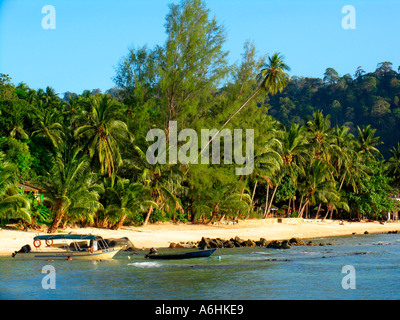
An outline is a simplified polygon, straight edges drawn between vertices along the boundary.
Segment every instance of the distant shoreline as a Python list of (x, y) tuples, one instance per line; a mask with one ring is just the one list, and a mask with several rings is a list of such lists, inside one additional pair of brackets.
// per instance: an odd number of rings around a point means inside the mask
[[(263, 238), (268, 241), (289, 239), (293, 237), (304, 239), (350, 235), (354, 233), (363, 235), (365, 231), (369, 233), (386, 233), (390, 231), (400, 231), (400, 222), (388, 222), (384, 224), (377, 222), (346, 222), (342, 224), (336, 220), (327, 220), (323, 221), (311, 219), (287, 219), (273, 219), (265, 219), (261, 220), (255, 219), (241, 220), (235, 225), (205, 225), (185, 223), (164, 223), (152, 224), (145, 227), (124, 227), (119, 230), (115, 230), (95, 228), (68, 228), (62, 232), (100, 235), (104, 238), (118, 238), (127, 237), (134, 244), (137, 249), (147, 249), (152, 247), (161, 248), (167, 248), (172, 243), (194, 241), (200, 241), (202, 237), (219, 238), (228, 240), (237, 236), (245, 240), (250, 239), (255, 241)], [(25, 244), (32, 244), (32, 239), (39, 232), (31, 231), (22, 231), (7, 229), (0, 229), (0, 256), (9, 256), (13, 252), (20, 249)]]

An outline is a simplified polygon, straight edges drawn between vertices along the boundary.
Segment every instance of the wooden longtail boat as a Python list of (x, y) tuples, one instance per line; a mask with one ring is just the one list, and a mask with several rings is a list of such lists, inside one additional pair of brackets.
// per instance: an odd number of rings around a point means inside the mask
[[(110, 247), (102, 237), (93, 235), (65, 234), (58, 234), (56, 235), (41, 235), (34, 237), (33, 245), (36, 249), (32, 250), (30, 245), (28, 244), (22, 247), (19, 251), (15, 251), (12, 255), (13, 258), (18, 259), (47, 259), (51, 260), (56, 259), (69, 260), (73, 260), (77, 259), (82, 260), (90, 260), (111, 259), (125, 246), (118, 246)], [(46, 245), (45, 249), (40, 249), (42, 240), (45, 241)], [(55, 244), (54, 240), (62, 240), (61, 244)], [(69, 245), (67, 240), (73, 240)]]
[(153, 259), (161, 259), (165, 260), (170, 259), (188, 259), (195, 258), (208, 257), (212, 255), (216, 250), (217, 249), (204, 250), (194, 251), (182, 253), (164, 254), (158, 254), (156, 250), (152, 249), (150, 253), (145, 256), (146, 258)]

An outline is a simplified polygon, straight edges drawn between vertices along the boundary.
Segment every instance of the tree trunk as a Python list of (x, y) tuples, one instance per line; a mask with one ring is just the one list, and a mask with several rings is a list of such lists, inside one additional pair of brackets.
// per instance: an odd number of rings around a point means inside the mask
[(249, 208), (248, 213), (250, 213), (252, 211), (253, 207), (253, 202), (257, 186), (258, 181), (256, 180), (253, 190), (251, 201), (251, 204)]
[(279, 181), (276, 185), (276, 187), (275, 187), (272, 195), (271, 198), (268, 208), (267, 212), (267, 216), (269, 214), (271, 209), (272, 205), (277, 189), (279, 185)]
[(49, 228), (48, 231), (48, 233), (55, 233), (57, 230), (61, 222), (64, 215), (64, 211), (63, 204), (62, 200), (57, 200), (55, 204), (55, 211), (56, 213), (52, 223)]
[(327, 207), (327, 212), (323, 219), (322, 220), (322, 221), (326, 219), (329, 213), (333, 214), (332, 213), (334, 209), (333, 210), (333, 206), (332, 204), (328, 204)]
[(125, 213), (122, 213), (120, 218), (118, 222), (115, 224), (114, 225), (112, 228), (114, 230), (118, 230), (123, 226), (124, 220), (125, 222), (126, 217)]
[(318, 207), (317, 214), (316, 212), (315, 221), (317, 219), (320, 212), (321, 207), (322, 203), (320, 203)]
[(153, 207), (154, 206), (150, 205), (149, 209), (144, 222), (143, 225), (144, 226), (146, 226), (149, 220), (150, 216), (153, 211)]
[(300, 209), (299, 214), (299, 218), (301, 218), (305, 209), (309, 202), (309, 199), (306, 198), (306, 200), (302, 208)]
[(215, 138), (224, 128), (231, 120), (231, 119), (245, 107), (249, 101), (251, 101), (253, 97), (254, 97), (258, 94), (261, 89), (262, 88), (258, 88), (246, 101), (235, 113), (231, 115), (229, 119), (228, 119), (214, 136), (210, 139), (206, 145), (201, 151), (199, 155), (200, 158), (201, 156), (205, 150), (209, 145)]
[(303, 202), (303, 200), (304, 196), (302, 195), (298, 210), (298, 214), (297, 217), (300, 218), (301, 218), (299, 214), (299, 212), (302, 206)]
[(263, 218), (265, 219), (267, 216), (268, 203), (269, 197), (269, 184), (267, 184), (267, 188), (266, 199), (264, 213)]
[(218, 204), (218, 202), (215, 206), (210, 219), (208, 222), (205, 223), (208, 225), (210, 225), (212, 222), (217, 213), (219, 212)]

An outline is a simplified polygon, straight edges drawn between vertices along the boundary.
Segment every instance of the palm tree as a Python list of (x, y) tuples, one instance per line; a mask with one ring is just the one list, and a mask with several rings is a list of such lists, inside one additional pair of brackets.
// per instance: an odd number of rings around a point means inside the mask
[[(16, 182), (15, 167), (11, 163), (4, 162), (0, 159), (0, 218), (21, 218), (29, 223), (31, 221), (31, 217), (29, 212), (30, 206), (30, 201), (23, 195), (19, 192), (16, 186), (17, 180)], [(0, 153), (1, 159), (4, 156)]]
[(251, 199), (251, 205), (249, 209), (249, 213), (253, 208), (256, 189), (259, 181), (266, 182), (268, 189), (272, 178), (275, 174), (279, 170), (283, 163), (282, 158), (276, 150), (279, 142), (276, 138), (276, 132), (278, 128), (278, 123), (271, 119), (260, 122), (261, 131), (263, 132), (259, 133), (258, 145), (255, 149), (256, 153), (254, 157), (254, 170), (250, 178), (250, 179), (254, 180), (254, 186)]
[(236, 183), (225, 183), (222, 181), (217, 180), (214, 181), (212, 190), (208, 193), (209, 197), (203, 201), (202, 206), (203, 211), (211, 212), (211, 214), (208, 218), (207, 224), (211, 223), (215, 217), (220, 216), (220, 221), (226, 216), (235, 216), (240, 212), (244, 213), (248, 212), (251, 207), (251, 200), (250, 195), (246, 194), (242, 194), (236, 190)]
[(163, 164), (150, 165), (147, 160), (145, 152), (138, 146), (134, 146), (135, 155), (135, 159), (127, 161), (127, 164), (131, 165), (137, 174), (135, 178), (142, 183), (144, 187), (150, 194), (152, 201), (149, 206), (143, 225), (146, 226), (154, 209), (158, 207), (161, 210), (167, 210), (171, 207), (179, 211), (184, 212), (183, 208), (177, 196), (178, 191), (181, 187), (180, 183), (184, 174), (177, 165), (161, 165)]
[(311, 146), (313, 147), (314, 151), (314, 155), (317, 160), (321, 160), (328, 161), (329, 156), (328, 152), (332, 138), (333, 128), (331, 128), (330, 115), (324, 117), (322, 111), (313, 112), (313, 118), (307, 121), (307, 131), (310, 137)]
[(127, 127), (126, 123), (118, 119), (120, 116), (120, 105), (111, 96), (98, 94), (89, 97), (89, 102), (91, 107), (91, 111), (89, 115), (89, 124), (77, 128), (75, 132), (75, 137), (80, 138), (86, 138), (86, 144), (83, 150), (89, 154), (92, 161), (92, 167), (96, 165), (100, 167), (100, 171), (103, 176), (107, 172), (109, 177), (122, 162), (120, 150), (119, 146), (124, 142), (130, 143), (133, 139)]
[(206, 150), (208, 146), (233, 118), (237, 114), (262, 90), (264, 90), (266, 94), (274, 95), (283, 90), (286, 86), (290, 79), (289, 75), (284, 71), (290, 71), (290, 67), (283, 61), (284, 57), (279, 53), (274, 53), (272, 56), (268, 57), (268, 61), (263, 67), (257, 77), (258, 88), (256, 90), (238, 109), (235, 113), (232, 114), (219, 130), (208, 142), (201, 152), (199, 156)]
[(290, 129), (285, 128), (281, 131), (277, 131), (277, 141), (279, 142), (276, 147), (276, 152), (280, 155), (282, 163), (281, 167), (277, 173), (274, 180), (275, 187), (272, 194), (268, 207), (264, 215), (265, 218), (270, 212), (275, 195), (282, 178), (287, 174), (294, 182), (300, 174), (304, 174), (304, 169), (307, 159), (307, 148), (304, 127), (300, 127), (298, 124), (292, 123)]
[(151, 205), (156, 207), (158, 205), (152, 201), (150, 196), (149, 189), (146, 189), (144, 185), (139, 182), (131, 183), (129, 179), (117, 178), (116, 182), (114, 180), (110, 189), (109, 188), (110, 198), (110, 205), (106, 209), (107, 215), (110, 217), (115, 217), (117, 221), (111, 229), (118, 230), (122, 226), (126, 218), (131, 217), (138, 213), (143, 212)]
[(299, 217), (301, 218), (303, 214), (304, 210), (308, 204), (315, 205), (323, 203), (327, 203), (335, 201), (340, 200), (335, 187), (335, 182), (332, 178), (331, 171), (327, 164), (318, 160), (313, 160), (310, 166), (306, 167), (306, 173), (304, 182), (299, 186), (299, 190), (305, 198), (305, 201), (299, 211)]
[(56, 111), (48, 109), (43, 112), (44, 113), (39, 115), (34, 125), (37, 129), (30, 135), (34, 136), (35, 135), (48, 137), (52, 142), (55, 148), (58, 149), (64, 135), (62, 125), (57, 121), (58, 115)]
[(400, 142), (399, 144), (398, 142), (397, 147), (392, 147), (389, 151), (392, 156), (391, 156), (387, 162), (387, 170), (388, 174), (393, 180), (396, 184), (396, 186), (400, 186)]
[(49, 173), (45, 176), (39, 177), (39, 182), (46, 191), (46, 199), (51, 202), (54, 219), (48, 230), (48, 233), (55, 233), (63, 219), (73, 218), (78, 219), (91, 219), (96, 211), (101, 205), (98, 200), (99, 194), (102, 190), (101, 186), (96, 183), (97, 178), (95, 174), (90, 172), (90, 162), (87, 156), (78, 157), (79, 149), (76, 149), (63, 154), (58, 153), (55, 159), (53, 167)]
[[(356, 181), (357, 179), (355, 175), (354, 168), (356, 167), (360, 169), (359, 173), (363, 172), (361, 168), (358, 164), (359, 154), (355, 151), (358, 146), (358, 142), (351, 133), (349, 133), (350, 128), (345, 126), (339, 127), (337, 126), (334, 131), (331, 143), (329, 147), (330, 153), (330, 163), (333, 169), (333, 175), (338, 183), (339, 187), (337, 191), (339, 195), (345, 181), (353, 183), (353, 189), (356, 190), (357, 186)], [(334, 209), (340, 207), (340, 203), (336, 201), (329, 204), (326, 216), (330, 213), (330, 217), (331, 219)]]
[(143, 170), (142, 177), (145, 187), (150, 189), (151, 196), (156, 206), (150, 204), (143, 226), (146, 226), (153, 211), (154, 207), (158, 206), (160, 210), (164, 210), (164, 207), (169, 205), (182, 212), (184, 211), (176, 195), (176, 188), (182, 176), (182, 173), (177, 166), (157, 165), (151, 168), (147, 168)]
[(381, 157), (382, 157), (381, 153), (380, 152), (376, 147), (378, 145), (384, 143), (382, 142), (381, 142), (379, 137), (375, 137), (374, 134), (375, 136), (376, 129), (372, 129), (370, 124), (364, 128), (362, 129), (361, 130), (359, 126), (357, 126), (358, 134), (358, 139), (360, 146), (360, 150), (365, 156), (367, 160), (371, 160), (375, 159), (376, 156)]
[(41, 92), (41, 99), (45, 104), (47, 106), (53, 105), (57, 105), (59, 101), (59, 98), (58, 98), (54, 88), (47, 86), (45, 90)]

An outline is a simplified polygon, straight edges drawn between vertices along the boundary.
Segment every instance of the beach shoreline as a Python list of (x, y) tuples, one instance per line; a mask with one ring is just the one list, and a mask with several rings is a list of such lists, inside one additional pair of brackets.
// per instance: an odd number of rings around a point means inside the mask
[[(162, 223), (152, 224), (145, 227), (123, 227), (119, 230), (104, 229), (91, 227), (85, 228), (73, 228), (69, 227), (61, 231), (65, 233), (100, 235), (104, 238), (118, 238), (127, 237), (137, 249), (160, 248), (167, 248), (172, 243), (200, 241), (202, 237), (227, 239), (238, 237), (246, 240), (250, 239), (254, 241), (264, 238), (268, 241), (289, 239), (293, 237), (304, 239), (323, 238), (355, 234), (374, 233), (386, 233), (394, 231), (400, 231), (400, 222), (389, 222), (382, 224), (378, 222), (341, 222), (337, 220), (289, 219), (249, 219), (239, 221), (234, 225), (222, 224), (209, 225), (185, 223)], [(0, 256), (9, 256), (13, 252), (20, 249), (25, 244), (32, 244), (33, 237), (44, 232), (30, 231), (22, 231), (4, 228), (0, 232)]]

